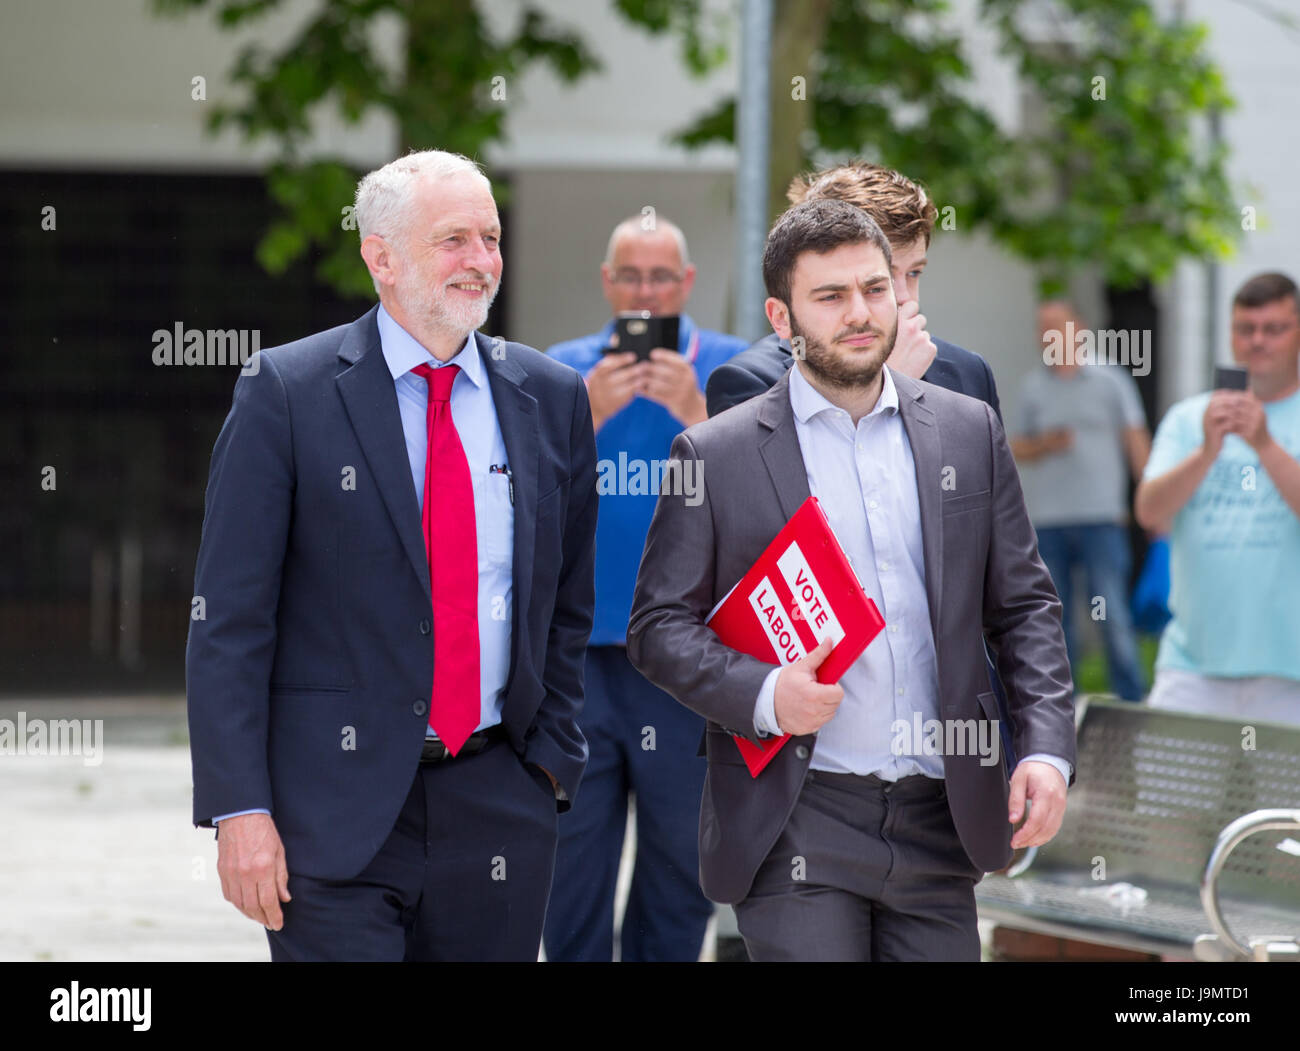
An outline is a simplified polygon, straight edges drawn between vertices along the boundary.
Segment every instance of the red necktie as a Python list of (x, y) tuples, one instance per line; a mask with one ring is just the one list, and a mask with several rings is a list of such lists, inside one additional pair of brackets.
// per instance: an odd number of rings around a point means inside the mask
[(480, 658), (478, 628), (478, 569), (474, 495), (468, 462), (453, 421), (449, 399), (459, 366), (451, 365), (435, 369), (425, 363), (411, 370), (428, 381), (427, 444), (422, 522), (430, 572), (434, 625), (434, 668), (429, 725), (454, 756), (480, 722)]

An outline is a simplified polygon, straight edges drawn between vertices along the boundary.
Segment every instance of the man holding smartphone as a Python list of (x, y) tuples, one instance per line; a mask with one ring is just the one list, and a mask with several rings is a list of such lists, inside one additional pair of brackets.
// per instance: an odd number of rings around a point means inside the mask
[(1248, 372), (1249, 390), (1220, 389), (1175, 403), (1159, 424), (1147, 468), (1135, 496), (1135, 517), (1145, 528), (1171, 532), (1171, 611), (1173, 616), (1162, 637), (1149, 703), (1154, 707), (1300, 724), (1300, 619), (1294, 597), (1300, 585), (1300, 289), (1281, 273), (1264, 273), (1247, 280), (1234, 297), (1231, 322), (1232, 357)]
[[(596, 544), (596, 614), (585, 665), (585, 705), (579, 721), (590, 748), (588, 765), (572, 807), (560, 822), (556, 869), (544, 932), (546, 958), (558, 961), (613, 960), (615, 891), (626, 826), (629, 792), (635, 798), (637, 855), (620, 941), (622, 961), (697, 960), (712, 906), (698, 885), (697, 823), (706, 764), (697, 756), (705, 722), (642, 677), (626, 658), (626, 634), (638, 567), (659, 491), (658, 479), (677, 433), (707, 417), (703, 388), (712, 369), (745, 348), (744, 340), (700, 328), (684, 311), (695, 277), (684, 235), (676, 225), (654, 214), (628, 218), (614, 227), (601, 268), (602, 289), (615, 317), (597, 333), (552, 346), (547, 353), (583, 373), (586, 379), (597, 443), (599, 508)], [(676, 345), (650, 348), (648, 358), (615, 346), (619, 314), (648, 313), (647, 332), (669, 331), (677, 318)], [(643, 335), (624, 321), (623, 340)]]

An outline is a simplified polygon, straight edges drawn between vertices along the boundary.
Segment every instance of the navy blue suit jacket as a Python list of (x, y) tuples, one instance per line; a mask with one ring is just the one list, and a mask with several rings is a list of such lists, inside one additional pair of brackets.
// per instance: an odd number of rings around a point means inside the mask
[[(770, 389), (791, 366), (793, 359), (789, 345), (773, 332), (716, 368), (710, 376), (706, 390), (707, 411), (711, 417)], [(1001, 419), (999, 402), (994, 377), (988, 364), (980, 355), (932, 336), (937, 352), (936, 357), (922, 379), (926, 381), (987, 402)]]
[[(427, 726), (434, 658), (430, 580), (418, 506), (391, 376), (381, 350), (375, 308), (355, 322), (262, 353), (256, 374), (241, 375), (212, 456), (195, 589), (186, 667), (196, 826), (211, 827), (211, 817), (264, 806), (271, 811), (292, 873), (328, 879), (352, 879), (370, 862), (391, 831), (415, 776)], [(511, 745), (525, 762), (546, 767), (573, 799), (588, 755), (576, 718), (582, 705), (584, 654), (593, 619), (596, 453), (586, 386), (578, 373), (521, 344), (493, 341), (476, 332), (513, 474), (515, 516), (511, 658), (501, 717)]]

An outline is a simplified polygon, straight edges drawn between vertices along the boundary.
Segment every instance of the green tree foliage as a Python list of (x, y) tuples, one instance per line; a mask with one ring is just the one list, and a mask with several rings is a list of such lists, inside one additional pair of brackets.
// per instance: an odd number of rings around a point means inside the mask
[(1054, 292), (1072, 267), (1097, 262), (1109, 284), (1122, 288), (1169, 277), (1180, 258), (1221, 257), (1229, 253), (1240, 229), (1238, 211), (1225, 174), (1226, 148), (1209, 143), (1202, 117), (1232, 106), (1223, 78), (1205, 53), (1206, 29), (1198, 23), (1160, 23), (1147, 0), (1058, 0), (1066, 42), (1034, 47), (1015, 32), (1021, 0), (983, 0), (983, 9), (1001, 36), (1002, 46), (1043, 101), (1047, 118), (1041, 127), (1012, 140), (1010, 155), (1019, 169), (1032, 174), (1027, 196), (1006, 198), (994, 218), (994, 232), (1006, 247), (1037, 265)]
[[(1003, 247), (1035, 266), (1042, 293), (1060, 293), (1073, 270), (1098, 266), (1106, 283), (1122, 288), (1167, 278), (1180, 258), (1221, 257), (1229, 252), (1240, 226), (1225, 172), (1225, 151), (1208, 143), (1203, 117), (1232, 105), (1222, 77), (1206, 54), (1203, 25), (1159, 20), (1149, 0), (980, 0), (977, 29), (1012, 63), (1020, 82), (999, 88), (977, 83), (945, 0), (826, 0), (823, 22), (810, 31), (805, 0), (776, 0), (771, 94), (774, 141), (769, 172), (774, 213), (792, 176), (808, 167), (859, 157), (892, 166), (925, 183), (942, 209), (939, 229), (987, 230)], [(680, 132), (679, 141), (690, 146), (733, 139), (735, 100), (727, 99)], [(998, 114), (1023, 110), (1028, 118), (1009, 131)], [(782, 39), (803, 38), (803, 46), (782, 50)], [(1015, 92), (1014, 98), (990, 97), (994, 90)]]
[[(319, 0), (317, 11), (280, 50), (272, 50), (256, 40), (243, 48), (228, 76), (244, 95), (241, 102), (216, 104), (208, 122), (211, 132), (233, 125), (248, 140), (268, 138), (276, 143), (279, 154), (267, 173), (269, 191), (283, 211), (258, 244), (257, 257), (269, 272), (278, 274), (316, 245), (320, 254), (316, 274), (342, 293), (370, 297), (374, 288), (357, 251), (357, 236), (344, 209), (350, 204), (360, 172), (339, 157), (307, 156), (306, 149), (319, 108), (328, 105), (353, 126), (376, 111), (396, 121), (402, 152), (435, 147), (478, 157), (485, 144), (503, 138), (506, 101), (519, 75), (530, 65), (543, 62), (568, 83), (601, 66), (579, 36), (551, 21), (535, 6), (524, 4), (510, 33), (493, 34), (473, 2), (454, 4), (441, 0)], [(281, 0), (153, 0), (154, 8), (165, 15), (208, 10), (225, 29), (253, 25), (283, 6)], [(385, 19), (397, 19), (406, 45), (399, 69), (384, 61), (374, 46), (375, 28)]]
[[(1221, 150), (1208, 142), (1202, 118), (1232, 105), (1220, 74), (1208, 58), (1202, 25), (1158, 19), (1151, 0), (979, 0), (975, 37), (964, 38), (945, 0), (776, 0), (771, 67), (772, 147), (769, 163), (772, 214), (779, 212), (788, 180), (806, 168), (858, 156), (890, 165), (925, 183), (942, 209), (939, 230), (986, 231), (1003, 247), (1035, 266), (1043, 293), (1056, 293), (1081, 266), (1099, 267), (1106, 283), (1123, 288), (1168, 277), (1179, 259), (1224, 256), (1240, 229)], [(401, 149), (437, 147), (476, 156), (504, 135), (505, 102), (493, 96), (494, 77), (511, 87), (522, 70), (540, 61), (569, 83), (601, 67), (584, 40), (525, 3), (511, 33), (491, 33), (475, 4), (427, 0), (320, 0), (316, 15), (278, 52), (254, 42), (243, 49), (230, 76), (245, 98), (215, 107), (210, 127), (236, 126), (247, 139), (270, 138), (279, 146), (267, 183), (284, 211), (257, 248), (263, 265), (277, 273), (316, 245), (323, 251), (317, 272), (338, 289), (368, 296), (371, 285), (340, 212), (360, 174), (337, 158), (304, 155), (318, 106), (329, 105), (352, 124), (377, 109), (398, 123)], [(686, 68), (699, 75), (728, 60), (741, 0), (612, 0), (614, 11), (648, 32), (678, 38)], [(283, 0), (152, 0), (158, 10), (171, 13), (208, 9), (226, 28), (251, 24), (280, 7)], [(679, 131), (678, 141), (689, 146), (734, 139), (735, 99), (726, 99)], [(1019, 81), (997, 87), (977, 82), (967, 54), (972, 38), (993, 43), (1012, 64)], [(374, 52), (372, 31), (380, 19), (398, 19), (406, 42), (403, 68), (393, 70)], [(1024, 94), (1029, 119), (1007, 122), (1002, 115), (1021, 113)]]

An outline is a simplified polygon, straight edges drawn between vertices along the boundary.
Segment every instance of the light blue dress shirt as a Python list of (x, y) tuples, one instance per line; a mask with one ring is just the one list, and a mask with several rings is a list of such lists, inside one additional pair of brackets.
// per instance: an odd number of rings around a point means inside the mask
[[(887, 625), (839, 680), (845, 695), (834, 716), (820, 730), (810, 766), (815, 770), (876, 776), (889, 782), (914, 774), (943, 778), (943, 755), (928, 755), (915, 746), (908, 754), (895, 754), (893, 725), (897, 719), (914, 726), (914, 712), (923, 722), (939, 718), (937, 661), (925, 587), (925, 567), (914, 461), (889, 368), (882, 368), (882, 392), (873, 410), (854, 425), (848, 412), (832, 404), (808, 382), (797, 364), (790, 372), (789, 395), (810, 492), (818, 500), (864, 588), (880, 610)], [(780, 735), (775, 713), (776, 668), (767, 676), (756, 701), (755, 728), (761, 735)], [(1068, 782), (1069, 764), (1061, 758), (1037, 754), (1022, 759), (1049, 762)]]
[[(450, 401), (452, 417), (465, 452), (473, 486), (478, 554), (478, 594), (481, 708), (480, 730), (499, 723), (510, 662), (514, 520), (507, 456), (485, 367), (472, 332), (456, 355), (447, 363), (440, 362), (380, 306), (377, 318), (383, 356), (394, 383), (417, 505), (422, 511), (426, 461), (428, 382), (410, 370), (423, 363), (436, 368), (457, 364), (462, 370), (453, 383)], [(248, 813), (269, 813), (263, 807), (214, 817), (214, 822)]]
[(486, 370), (472, 332), (459, 352), (446, 363), (441, 363), (397, 323), (381, 305), (377, 317), (384, 356), (394, 383), (418, 507), (423, 508), (427, 439), (428, 383), (410, 370), (424, 363), (436, 368), (457, 365), (462, 369), (453, 384), (450, 402), (452, 417), (466, 455), (473, 485), (478, 556), (478, 595), (481, 708), (480, 730), (499, 723), (510, 662), (514, 520), (510, 478), (502, 469), (509, 465)]

